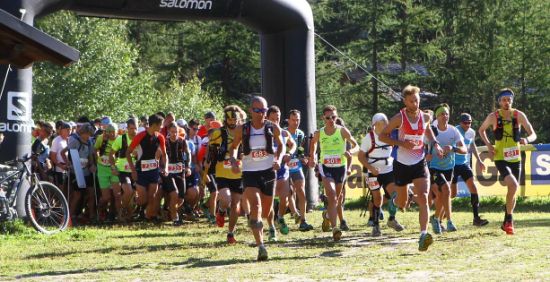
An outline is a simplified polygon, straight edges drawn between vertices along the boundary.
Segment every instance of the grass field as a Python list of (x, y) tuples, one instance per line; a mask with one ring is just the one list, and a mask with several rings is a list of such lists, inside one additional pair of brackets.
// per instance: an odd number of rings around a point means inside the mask
[[(366, 218), (360, 216), (360, 210), (348, 211), (346, 216), (352, 230), (345, 233), (341, 242), (333, 244), (330, 233), (321, 233), (320, 228), (320, 211), (309, 213), (310, 221), (317, 228), (313, 231), (302, 233), (292, 223), (290, 235), (279, 235), (279, 242), (268, 244), (269, 262), (256, 263), (257, 249), (250, 244), (254, 241), (241, 218), (236, 236), (239, 243), (230, 247), (225, 243), (226, 229), (209, 226), (204, 222), (186, 224), (182, 227), (158, 226), (150, 224), (77, 228), (52, 236), (44, 236), (20, 225), (16, 225), (14, 234), (0, 236), (0, 280), (25, 279), (41, 281), (76, 280), (196, 280), (200, 281), (251, 280), (444, 280), (458, 279), (462, 281), (513, 280), (550, 280), (550, 214), (545, 203), (539, 211), (527, 208), (515, 214), (516, 236), (507, 236), (498, 228), (504, 215), (498, 211), (484, 212), (483, 216), (491, 221), (488, 226), (479, 228), (471, 225), (471, 213), (463, 211), (455, 213), (454, 221), (460, 231), (434, 236), (435, 242), (426, 253), (417, 252), (418, 228), (417, 213), (413, 211), (398, 214), (398, 219), (408, 228), (400, 234), (383, 226), (383, 236), (378, 238), (370, 237), (370, 228), (366, 226)], [(461, 203), (456, 203), (459, 210)]]

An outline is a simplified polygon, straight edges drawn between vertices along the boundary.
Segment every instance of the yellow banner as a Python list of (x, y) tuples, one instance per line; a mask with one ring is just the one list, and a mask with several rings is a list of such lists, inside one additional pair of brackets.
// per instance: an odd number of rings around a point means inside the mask
[[(517, 195), (526, 196), (550, 196), (550, 145), (545, 144), (543, 145), (532, 145), (522, 146), (522, 171), (520, 179), (520, 190)], [(505, 196), (507, 192), (504, 182), (499, 180), (499, 174), (494, 162), (490, 160), (485, 146), (479, 147), (480, 157), (486, 168), (484, 172), (480, 170), (475, 157), (472, 160), (472, 167), (474, 174), (474, 179), (480, 196)], [(358, 160), (357, 153), (352, 157), (351, 173), (346, 181), (346, 198), (359, 198), (366, 195), (367, 188), (362, 171), (362, 166)], [(459, 191), (458, 196), (470, 196), (464, 182), (460, 179), (458, 186)]]

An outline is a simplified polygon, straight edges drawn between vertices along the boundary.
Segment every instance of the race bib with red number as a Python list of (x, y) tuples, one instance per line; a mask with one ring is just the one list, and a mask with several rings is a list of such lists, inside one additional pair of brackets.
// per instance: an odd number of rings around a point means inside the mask
[[(224, 160), (223, 163), (223, 167), (226, 169), (231, 169), (232, 167), (232, 165), (231, 160)], [(236, 164), (239, 168), (241, 165), (240, 161), (238, 160), (237, 159)]]
[(414, 144), (415, 145), (412, 150), (417, 150), (423, 148), (423, 136), (421, 135), (413, 135), (405, 134), (404, 136), (404, 140), (407, 141), (412, 141)]
[(141, 160), (141, 171), (150, 171), (158, 168), (158, 162), (154, 159), (150, 160)]
[(368, 185), (371, 190), (375, 190), (381, 187), (377, 179), (377, 177), (368, 177)]
[(100, 160), (100, 164), (106, 166), (110, 166), (110, 164), (109, 157), (107, 156), (101, 156)]
[(342, 159), (340, 155), (325, 155), (323, 160), (323, 164), (328, 167), (338, 167), (342, 165)]
[(265, 149), (254, 149), (256, 150), (252, 150), (250, 155), (254, 161), (263, 161), (267, 159), (269, 155)]
[(297, 168), (299, 164), (299, 161), (301, 160), (297, 159), (291, 159), (288, 164), (289, 168), (292, 169)]
[(168, 166), (168, 173), (182, 173), (183, 171), (183, 163), (169, 163)]
[(509, 148), (504, 148), (503, 152), (504, 160), (507, 161), (514, 161), (518, 160), (520, 155), (520, 151), (519, 148), (515, 147), (511, 147)]

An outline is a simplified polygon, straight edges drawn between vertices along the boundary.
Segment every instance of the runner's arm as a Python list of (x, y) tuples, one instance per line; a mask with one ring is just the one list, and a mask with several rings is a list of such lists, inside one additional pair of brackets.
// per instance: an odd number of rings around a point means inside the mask
[(351, 153), (355, 153), (359, 148), (358, 149), (358, 144), (357, 142), (351, 134), (350, 132), (347, 128), (343, 127), (342, 128), (342, 132), (341, 130), (342, 137), (350, 143), (351, 147), (349, 151)]
[(490, 152), (494, 152), (494, 148), (487, 136), (486, 131), (490, 127), (496, 123), (496, 120), (494, 114), (490, 113), (486, 118), (478, 130), (479, 135), (482, 141), (487, 147)]
[(519, 114), (519, 122), (524, 129), (525, 127), (526, 133), (529, 135), (525, 138), (520, 138), (520, 143), (525, 145), (526, 144), (534, 142), (537, 138), (537, 136), (531, 124), (524, 113), (520, 111)]
[(314, 133), (313, 137), (310, 142), (309, 151), (309, 165), (311, 168), (315, 167), (315, 160), (317, 152), (317, 144), (319, 140), (319, 136), (320, 134), (318, 130)]
[(401, 123), (401, 115), (398, 113), (391, 118), (388, 123), (379, 136), (380, 141), (389, 145), (395, 146), (403, 146), (404, 142), (397, 140), (391, 138), (391, 134), (392, 130), (400, 127)]
[(286, 146), (289, 148), (287, 152), (285, 152), (291, 155), (295, 152), (298, 146), (294, 139), (293, 139), (288, 131), (286, 131), (287, 137), (288, 135), (287, 142)]
[(235, 134), (233, 140), (228, 149), (231, 160), (232, 166), (237, 166), (237, 154), (240, 143), (241, 145), (242, 139), (242, 133), (243, 129), (242, 125), (238, 125), (235, 130)]
[(275, 153), (275, 162), (280, 165), (282, 163), (282, 159), (284, 155), (284, 146), (281, 135), (281, 130), (279, 126), (275, 124), (273, 124), (273, 130), (274, 128), (273, 136), (274, 140), (277, 144), (277, 150)]

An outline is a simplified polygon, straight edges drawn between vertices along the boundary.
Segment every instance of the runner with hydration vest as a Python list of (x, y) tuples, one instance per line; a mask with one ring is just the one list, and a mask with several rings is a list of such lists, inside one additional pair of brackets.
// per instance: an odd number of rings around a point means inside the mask
[[(499, 105), (499, 109), (487, 116), (478, 131), (482, 140), (487, 147), (491, 160), (493, 160), (500, 174), (500, 179), (505, 182), (508, 190), (506, 198), (506, 204), (504, 221), (500, 228), (509, 235), (513, 235), (515, 231), (512, 216), (516, 202), (516, 193), (520, 183), (521, 163), (520, 145), (525, 145), (535, 141), (537, 136), (525, 113), (513, 108), (514, 92), (508, 88), (500, 90), (497, 96), (497, 101)], [(495, 140), (494, 146), (488, 139), (486, 132), (490, 127), (493, 131)], [(528, 136), (524, 138), (521, 137), (521, 128), (525, 129)]]

